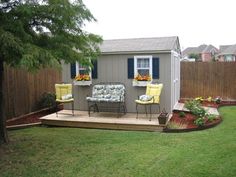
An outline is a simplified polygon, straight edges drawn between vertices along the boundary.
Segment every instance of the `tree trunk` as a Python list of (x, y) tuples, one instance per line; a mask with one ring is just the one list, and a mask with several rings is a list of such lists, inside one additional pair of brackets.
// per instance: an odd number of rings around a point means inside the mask
[(4, 90), (3, 86), (4, 76), (4, 68), (3, 61), (0, 57), (0, 144), (4, 143), (8, 143), (9, 141), (6, 128), (6, 118), (5, 114), (4, 97), (4, 93), (3, 95)]

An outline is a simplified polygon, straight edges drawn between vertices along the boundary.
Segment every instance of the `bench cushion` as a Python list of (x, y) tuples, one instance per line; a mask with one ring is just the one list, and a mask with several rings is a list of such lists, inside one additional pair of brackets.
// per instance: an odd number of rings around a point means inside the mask
[(94, 85), (92, 92), (92, 97), (89, 97), (85, 98), (89, 101), (96, 102), (124, 102), (125, 89), (124, 85), (120, 84), (101, 84), (96, 84), (98, 85)]

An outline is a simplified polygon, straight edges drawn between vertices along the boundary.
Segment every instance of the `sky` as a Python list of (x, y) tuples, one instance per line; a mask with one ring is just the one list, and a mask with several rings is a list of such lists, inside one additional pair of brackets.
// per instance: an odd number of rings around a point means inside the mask
[(139, 38), (152, 37), (178, 36), (180, 41), (181, 49), (198, 46), (202, 44), (211, 44), (218, 48), (221, 45), (225, 45), (236, 44), (236, 15), (235, 10), (236, 4), (236, 0), (83, 0), (84, 3), (98, 21), (96, 22), (88, 23), (84, 29), (89, 32), (103, 36), (103, 40), (110, 39)]

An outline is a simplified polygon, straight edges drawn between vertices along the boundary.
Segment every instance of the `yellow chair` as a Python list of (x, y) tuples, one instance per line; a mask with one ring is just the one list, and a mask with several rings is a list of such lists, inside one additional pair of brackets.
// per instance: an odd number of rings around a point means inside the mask
[[(56, 96), (56, 102), (59, 103), (71, 103), (72, 105), (72, 114), (74, 117), (74, 101), (72, 93), (72, 84), (55, 84)], [(56, 111), (56, 115), (58, 116), (58, 114)]]
[(136, 104), (136, 108), (137, 116), (136, 118), (138, 118), (138, 105), (144, 105), (145, 107), (145, 111), (147, 117), (147, 106), (150, 106), (150, 121), (151, 119), (151, 109), (152, 105), (158, 105), (159, 111), (160, 113), (160, 96), (163, 86), (163, 84), (147, 84), (146, 93), (145, 95), (141, 95), (138, 100), (135, 100)]

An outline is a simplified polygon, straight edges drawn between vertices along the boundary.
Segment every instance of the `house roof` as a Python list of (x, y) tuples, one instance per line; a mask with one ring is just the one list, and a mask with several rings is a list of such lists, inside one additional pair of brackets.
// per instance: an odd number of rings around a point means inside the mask
[(168, 51), (175, 50), (176, 44), (177, 41), (179, 45), (178, 37), (176, 36), (172, 36), (174, 37), (166, 37), (146, 38), (142, 38), (124, 39), (104, 40), (100, 47), (101, 52), (104, 53), (117, 53), (136, 52), (141, 52), (160, 51)]
[(236, 43), (235, 45), (231, 45), (229, 46), (218, 55), (221, 55), (234, 54), (236, 54)]
[(233, 45), (220, 45), (219, 48), (220, 52), (222, 52), (229, 47)]
[(209, 45), (201, 52), (204, 53), (209, 53), (213, 51), (211, 50), (215, 50), (217, 53), (219, 50), (217, 48), (210, 44), (211, 45)]
[(197, 47), (197, 49), (198, 53), (202, 53), (208, 46), (209, 45), (203, 44)]
[(185, 56), (188, 55), (192, 53), (198, 53), (198, 48), (196, 47), (189, 47), (185, 49), (185, 51), (184, 49), (182, 53), (184, 57)]
[(214, 49), (217, 53), (218, 51), (218, 49), (212, 45), (211, 44), (209, 45), (203, 44), (197, 47), (189, 47), (185, 49), (182, 53), (183, 53), (183, 57), (184, 56), (194, 53), (195, 54), (205, 53), (209, 53)]

